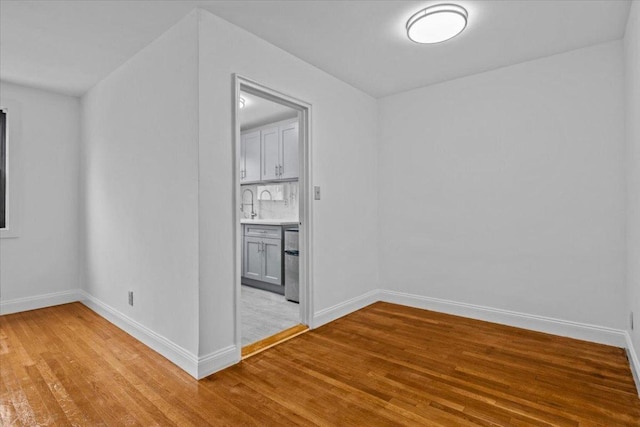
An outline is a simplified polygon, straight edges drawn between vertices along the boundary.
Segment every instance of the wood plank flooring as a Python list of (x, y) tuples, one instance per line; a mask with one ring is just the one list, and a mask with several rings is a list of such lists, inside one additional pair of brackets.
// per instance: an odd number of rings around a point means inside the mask
[(624, 350), (530, 331), (379, 302), (315, 330), (303, 334), (198, 382), (162, 357), (80, 304), (75, 303), (0, 317), (0, 425), (142, 425), (227, 425), (234, 426), (267, 425), (440, 426), (640, 426), (640, 400), (636, 393)]

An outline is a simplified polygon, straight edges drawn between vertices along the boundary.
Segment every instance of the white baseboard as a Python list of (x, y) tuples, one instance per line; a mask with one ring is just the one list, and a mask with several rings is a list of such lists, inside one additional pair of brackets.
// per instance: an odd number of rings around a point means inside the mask
[(316, 328), (367, 306), (375, 302), (379, 301), (379, 290), (374, 290), (364, 294), (319, 311), (314, 314), (310, 328)]
[(84, 291), (80, 291), (81, 302), (99, 315), (163, 356), (195, 378), (200, 379), (232, 365), (240, 361), (239, 353), (234, 345), (229, 346), (205, 356), (199, 357), (168, 339), (162, 336)]
[(204, 356), (200, 357), (198, 361), (198, 372), (197, 379), (201, 379), (237, 363), (241, 360), (240, 353), (235, 345), (231, 345)]
[[(578, 339), (626, 348), (634, 379), (640, 395), (640, 360), (627, 331), (488, 307), (386, 290), (374, 290), (319, 311), (313, 316), (311, 328), (316, 328), (376, 302), (381, 301), (446, 313)], [(234, 344), (204, 356), (199, 357), (141, 324), (82, 290), (75, 289), (66, 291), (4, 301), (0, 302), (0, 314), (9, 314), (79, 301), (118, 327), (131, 335), (175, 364), (195, 378), (200, 379), (219, 371), (240, 361), (240, 353)]]
[(192, 353), (129, 317), (84, 291), (80, 291), (82, 303), (101, 316), (163, 356), (175, 364), (195, 378), (198, 378), (198, 358)]
[(387, 302), (446, 313), (481, 320), (547, 333), (624, 348), (627, 347), (626, 332), (622, 330), (576, 322), (487, 307), (441, 299), (392, 291), (380, 290), (379, 295), (379, 300)]
[(29, 297), (13, 299), (0, 302), (0, 315), (10, 314), (64, 304), (78, 301), (81, 290), (77, 289), (70, 290), (33, 296)]
[(625, 333), (626, 339), (626, 349), (632, 373), (636, 386), (637, 391), (640, 397), (640, 359), (637, 352), (636, 353), (630, 334), (627, 330)]

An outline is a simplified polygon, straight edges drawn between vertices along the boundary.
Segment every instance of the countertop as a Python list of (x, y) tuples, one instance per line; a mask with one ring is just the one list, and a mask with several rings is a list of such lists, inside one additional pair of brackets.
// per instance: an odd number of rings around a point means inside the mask
[(297, 225), (300, 223), (297, 221), (288, 220), (268, 219), (241, 219), (241, 224), (267, 225), (283, 226), (290, 225)]

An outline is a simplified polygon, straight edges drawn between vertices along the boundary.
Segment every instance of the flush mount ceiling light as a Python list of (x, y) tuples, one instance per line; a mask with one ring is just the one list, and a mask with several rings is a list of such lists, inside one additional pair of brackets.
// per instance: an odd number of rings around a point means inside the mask
[(242, 109), (245, 107), (246, 102), (244, 98), (240, 97), (238, 103), (239, 108)]
[(452, 4), (440, 4), (428, 7), (416, 13), (407, 21), (406, 28), (409, 39), (417, 43), (426, 44), (439, 43), (451, 39), (463, 31), (467, 24), (468, 13), (463, 7)]

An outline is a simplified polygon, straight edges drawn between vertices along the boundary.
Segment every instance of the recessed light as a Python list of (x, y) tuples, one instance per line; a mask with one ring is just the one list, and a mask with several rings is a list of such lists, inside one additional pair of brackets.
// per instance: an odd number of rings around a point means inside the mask
[(242, 109), (245, 107), (246, 103), (245, 99), (241, 97), (240, 96), (238, 103), (239, 108)]
[(407, 35), (412, 41), (425, 44), (438, 43), (451, 39), (463, 31), (467, 23), (468, 12), (463, 7), (452, 4), (440, 4), (428, 7), (414, 14), (408, 21), (406, 25)]

